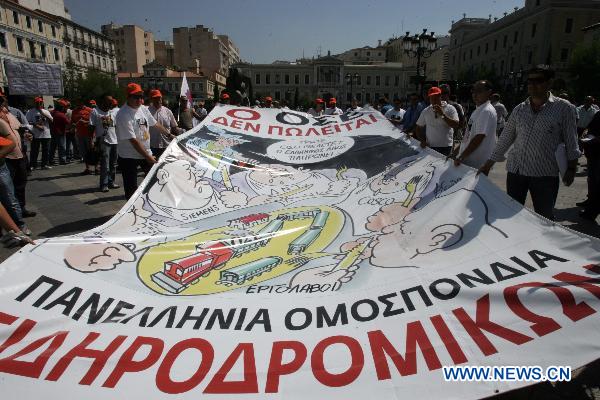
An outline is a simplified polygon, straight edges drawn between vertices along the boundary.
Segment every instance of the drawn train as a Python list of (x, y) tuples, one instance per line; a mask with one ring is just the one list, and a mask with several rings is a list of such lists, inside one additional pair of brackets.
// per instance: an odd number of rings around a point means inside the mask
[[(196, 246), (196, 253), (185, 257), (164, 262), (163, 270), (151, 275), (152, 281), (170, 293), (179, 293), (190, 285), (198, 283), (201, 278), (206, 278), (212, 270), (223, 268), (227, 262), (234, 258), (266, 246), (283, 226), (285, 220), (303, 219), (313, 217), (313, 220), (309, 228), (289, 244), (288, 254), (296, 255), (305, 251), (318, 237), (323, 230), (329, 216), (329, 212), (316, 209), (280, 215), (270, 221), (253, 235), (224, 238), (216, 242), (204, 243)], [(270, 271), (284, 260), (280, 257), (268, 257), (241, 265), (220, 272), (220, 277), (216, 284), (228, 286), (241, 285), (257, 276)], [(263, 222), (267, 220), (262, 213), (239, 218), (230, 222), (230, 226), (241, 227), (239, 223), (250, 224), (259, 219)]]

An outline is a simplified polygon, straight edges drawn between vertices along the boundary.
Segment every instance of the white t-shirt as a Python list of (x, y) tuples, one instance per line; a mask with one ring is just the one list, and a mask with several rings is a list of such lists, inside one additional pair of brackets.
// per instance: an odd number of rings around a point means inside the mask
[[(157, 109), (152, 105), (147, 108), (156, 121), (169, 130), (177, 127), (177, 123), (171, 110), (164, 106)], [(165, 137), (157, 127), (150, 127), (150, 144), (151, 148), (167, 148), (171, 140), (170, 137)]]
[(496, 110), (489, 101), (477, 107), (470, 117), (461, 143), (459, 157), (466, 148), (471, 140), (478, 135), (485, 135), (485, 137), (476, 150), (463, 160), (463, 163), (474, 168), (479, 168), (489, 159), (496, 144), (496, 138), (497, 116)]
[[(49, 122), (53, 120), (52, 116), (47, 110), (43, 109), (32, 108), (26, 113), (26, 118), (32, 127), (32, 134), (35, 139), (51, 139), (50, 127)], [(43, 126), (43, 129), (40, 129), (35, 126), (37, 124)]]
[(353, 109), (354, 108), (350, 107), (346, 109), (346, 113), (355, 112), (361, 111), (362, 109), (362, 107), (358, 107), (357, 105), (357, 107)]
[[(430, 105), (421, 112), (416, 124), (422, 127), (426, 127), (426, 137), (428, 146), (433, 147), (448, 147), (453, 145), (453, 129), (444, 120), (441, 115), (436, 116), (431, 105)], [(441, 103), (444, 114), (451, 119), (458, 121), (459, 119), (456, 108), (442, 101)]]
[(404, 109), (400, 108), (400, 110), (396, 110), (392, 108), (385, 113), (385, 118), (389, 119), (394, 120), (402, 121), (403, 117), (404, 117), (405, 111)]
[(318, 112), (313, 108), (311, 108), (306, 112), (314, 117), (323, 115), (323, 110), (322, 110)]
[(90, 115), (90, 126), (95, 126), (95, 135), (97, 139), (103, 138), (102, 139), (104, 143), (113, 145), (118, 143), (115, 129), (115, 124), (116, 116), (120, 108), (114, 108), (108, 111), (104, 111), (99, 108), (95, 108)]
[(150, 146), (150, 140), (149, 127), (155, 125), (157, 122), (148, 110), (146, 106), (141, 106), (135, 109), (126, 104), (118, 110), (116, 117), (116, 133), (118, 141), (118, 155), (122, 158), (145, 159), (133, 146), (129, 140), (135, 138), (141, 143), (148, 155), (151, 155)]
[(333, 108), (326, 108), (324, 112), (324, 115), (343, 115), (343, 111), (339, 108), (337, 107)]
[(503, 129), (505, 125), (505, 121), (507, 116), (508, 116), (508, 112), (506, 108), (502, 103), (498, 102), (497, 102), (492, 104), (492, 105), (495, 109), (497, 116), (497, 125), (499, 129)]

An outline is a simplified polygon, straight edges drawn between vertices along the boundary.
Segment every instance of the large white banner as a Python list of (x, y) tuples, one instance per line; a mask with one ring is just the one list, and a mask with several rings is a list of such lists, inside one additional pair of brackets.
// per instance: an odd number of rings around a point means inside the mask
[(581, 366), (599, 357), (600, 241), (558, 226), (523, 208), (474, 170), (454, 164), (409, 140), (377, 112), (366, 111), (340, 116), (317, 117), (283, 110), (242, 108), (220, 105), (201, 124), (172, 144), (127, 205), (109, 223), (79, 235), (41, 240), (19, 252), (0, 266), (0, 389), (3, 399), (33, 398), (140, 399), (179, 398), (310, 399), (476, 399), (502, 393), (532, 382), (445, 382), (442, 372), (444, 366)]
[(63, 95), (63, 80), (61, 67), (56, 64), (34, 63), (5, 59), (4, 63), (9, 89), (11, 95), (28, 95), (32, 96), (47, 95), (59, 96)]

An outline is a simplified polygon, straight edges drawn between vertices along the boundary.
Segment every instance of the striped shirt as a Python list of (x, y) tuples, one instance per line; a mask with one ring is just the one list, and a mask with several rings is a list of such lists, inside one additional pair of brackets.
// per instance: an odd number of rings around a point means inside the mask
[(577, 140), (576, 119), (577, 115), (575, 107), (567, 101), (550, 94), (549, 99), (537, 113), (532, 110), (529, 99), (516, 106), (508, 120), (495, 148), (490, 158), (493, 162), (503, 161), (505, 154), (514, 143), (514, 145), (508, 156), (506, 168), (508, 172), (532, 177), (551, 176), (559, 176), (559, 170), (555, 153), (559, 144), (564, 141), (568, 160), (577, 160), (581, 155)]

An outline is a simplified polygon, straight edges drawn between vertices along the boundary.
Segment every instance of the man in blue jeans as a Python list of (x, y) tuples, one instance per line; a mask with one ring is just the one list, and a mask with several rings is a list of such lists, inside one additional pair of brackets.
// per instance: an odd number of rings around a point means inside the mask
[(487, 175), (495, 162), (502, 161), (506, 152), (512, 147), (506, 166), (508, 172), (506, 184), (507, 194), (523, 205), (530, 192), (535, 212), (550, 220), (554, 220), (554, 208), (559, 188), (559, 168), (556, 156), (556, 150), (561, 143), (565, 144), (568, 167), (562, 179), (565, 185), (569, 186), (573, 183), (579, 158), (581, 153), (578, 147), (576, 121), (577, 116), (575, 107), (567, 101), (555, 96), (550, 92), (554, 71), (545, 66), (530, 69), (527, 80), (529, 98), (514, 108), (490, 158), (478, 171)]

